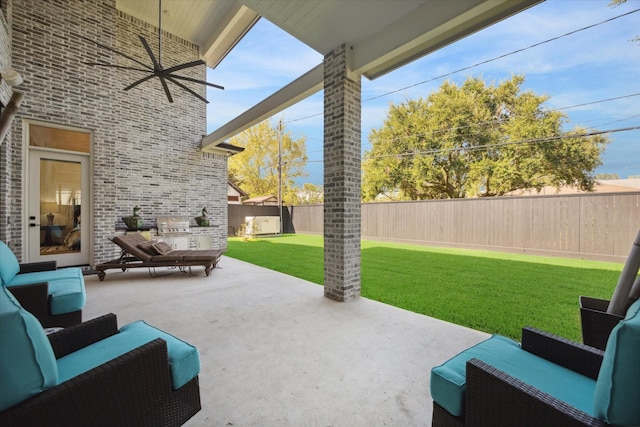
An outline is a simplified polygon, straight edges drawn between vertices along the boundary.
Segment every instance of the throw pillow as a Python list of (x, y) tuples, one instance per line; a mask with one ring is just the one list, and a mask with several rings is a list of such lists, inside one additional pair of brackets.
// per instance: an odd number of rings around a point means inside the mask
[(159, 242), (155, 240), (152, 240), (144, 242), (138, 244), (137, 247), (142, 250), (146, 253), (150, 255), (154, 255), (161, 254), (152, 246), (156, 243), (158, 243)]
[(165, 254), (172, 251), (173, 250), (171, 246), (165, 242), (161, 241), (157, 242), (152, 245), (154, 249), (159, 253), (157, 254)]

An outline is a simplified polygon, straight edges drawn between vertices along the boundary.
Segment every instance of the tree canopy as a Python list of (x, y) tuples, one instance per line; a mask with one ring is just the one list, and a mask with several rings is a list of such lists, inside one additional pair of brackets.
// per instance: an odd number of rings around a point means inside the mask
[(540, 189), (545, 186), (574, 185), (583, 190), (592, 190), (594, 183), (593, 172), (601, 163), (600, 157), (609, 140), (603, 135), (589, 135), (587, 130), (577, 127), (570, 132), (562, 131), (568, 122), (566, 116), (558, 111), (544, 109), (542, 105), (548, 98), (529, 91), (521, 91), (524, 76), (515, 76), (496, 85), (487, 85), (482, 79), (470, 77), (460, 86), (448, 81), (425, 99), (411, 99), (399, 105), (392, 104), (382, 127), (371, 131), (369, 138), (373, 148), (365, 154), (363, 162), (363, 198), (369, 201), (381, 196), (396, 200), (403, 199), (418, 200), (501, 195), (519, 189)]
[(228, 164), (229, 177), (246, 192), (252, 197), (257, 197), (269, 195), (278, 196), (278, 163), (279, 139), (282, 138), (282, 185), (283, 203), (292, 204), (296, 199), (297, 187), (296, 189), (294, 179), (306, 175), (304, 169), (307, 160), (306, 149), (306, 141), (305, 137), (294, 138), (290, 131), (283, 129), (281, 135), (278, 127), (272, 127), (268, 121), (264, 121), (243, 132), (230, 140), (231, 144), (246, 148), (243, 152), (230, 157)]

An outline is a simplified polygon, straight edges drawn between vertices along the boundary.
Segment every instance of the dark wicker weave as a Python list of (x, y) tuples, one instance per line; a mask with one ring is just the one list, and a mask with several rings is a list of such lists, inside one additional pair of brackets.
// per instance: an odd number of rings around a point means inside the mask
[[(111, 361), (41, 393), (19, 404), (0, 413), (0, 425), (6, 426), (178, 426), (183, 424), (201, 409), (198, 376), (178, 390), (172, 390), (166, 342), (159, 338)], [(116, 317), (111, 314), (50, 335), (50, 340), (57, 358), (70, 353), (85, 345), (95, 342), (117, 333)]]
[[(35, 316), (45, 328), (52, 327), (67, 327), (82, 323), (82, 310), (54, 315), (51, 314), (50, 303), (51, 305), (50, 297), (48, 291), (48, 284), (46, 282), (33, 284), (7, 287), (19, 302), (21, 306)], [(25, 273), (54, 270), (58, 267), (55, 261), (43, 262), (20, 264), (20, 273)]]
[[(477, 359), (473, 359), (467, 362), (466, 373), (465, 411), (464, 417), (455, 417), (434, 402), (432, 427), (464, 426), (485, 427), (516, 426), (532, 427), (547, 426), (605, 426), (609, 425), (575, 408), (512, 377)], [(541, 357), (592, 378), (596, 378), (602, 362), (603, 351), (531, 328), (523, 328), (522, 348)]]

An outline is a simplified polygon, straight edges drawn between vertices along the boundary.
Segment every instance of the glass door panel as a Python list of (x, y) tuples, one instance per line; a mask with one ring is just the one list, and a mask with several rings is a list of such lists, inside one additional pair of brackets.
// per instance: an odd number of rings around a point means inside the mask
[(56, 260), (60, 266), (89, 264), (88, 227), (85, 227), (87, 214), (83, 208), (83, 202), (86, 206), (88, 183), (88, 160), (87, 156), (30, 150), (30, 181), (29, 253), (31, 262), (38, 261)]

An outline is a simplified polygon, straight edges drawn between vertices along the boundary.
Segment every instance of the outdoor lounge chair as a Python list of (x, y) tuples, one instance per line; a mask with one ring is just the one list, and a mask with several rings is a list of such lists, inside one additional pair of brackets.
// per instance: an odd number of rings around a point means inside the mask
[(75, 267), (57, 268), (56, 261), (19, 264), (17, 258), (11, 250), (4, 242), (0, 241), (0, 286), (8, 288), (24, 308), (36, 317), (44, 327), (67, 327), (80, 323), (82, 319), (82, 313), (86, 300), (86, 293), (82, 269)]
[(174, 267), (183, 271), (194, 266), (204, 266), (206, 276), (210, 275), (212, 269), (215, 268), (222, 254), (222, 250), (171, 250), (170, 246), (163, 242), (157, 242), (148, 240), (139, 233), (134, 233), (114, 237), (110, 240), (121, 248), (121, 256), (117, 259), (96, 265), (100, 281), (104, 280), (106, 275), (105, 270), (110, 269), (120, 269), (124, 271), (130, 268), (147, 268), (166, 267)]
[(21, 307), (6, 288), (0, 288), (0, 394), (0, 426), (181, 426), (201, 409), (198, 377), (200, 366), (198, 351), (195, 347), (141, 321), (135, 322), (118, 329), (116, 315), (109, 314), (54, 333), (47, 336), (35, 317)]
[(613, 328), (604, 351), (530, 328), (523, 328), (522, 344), (501, 336), (496, 335), (464, 351), (431, 371), (431, 392), (433, 399), (433, 427), (452, 426), (610, 426), (640, 426), (640, 319), (640, 299), (630, 306), (624, 319)]

